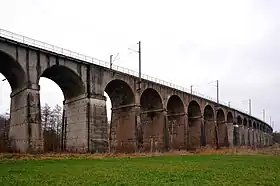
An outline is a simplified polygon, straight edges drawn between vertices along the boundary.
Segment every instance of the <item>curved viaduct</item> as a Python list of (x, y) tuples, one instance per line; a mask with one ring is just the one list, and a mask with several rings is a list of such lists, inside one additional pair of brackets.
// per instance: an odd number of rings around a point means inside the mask
[[(46, 77), (57, 83), (62, 90), (65, 98), (64, 105), (65, 114), (66, 132), (64, 141), (65, 149), (69, 151), (88, 152), (102, 152), (110, 150), (112, 152), (160, 151), (173, 150), (187, 150), (196, 149), (205, 146), (215, 147), (250, 146), (259, 147), (271, 145), (272, 141), (271, 135), (272, 129), (269, 125), (258, 119), (228, 107), (182, 91), (150, 81), (143, 79), (140, 85), (137, 77), (94, 64), (52, 51), (54, 47), (48, 51), (45, 47), (37, 47), (25, 43), (28, 38), (23, 38), (21, 43), (16, 39), (10, 39), (0, 36), (0, 72), (6, 77), (12, 89), (11, 97), (10, 122), (9, 138), (13, 147), (20, 152), (35, 151), (41, 151), (43, 144), (41, 125), (40, 98), (40, 90), (39, 81), (40, 77)], [(109, 96), (112, 103), (112, 118), (109, 133), (108, 129), (106, 107), (106, 97), (104, 97), (104, 90)]]

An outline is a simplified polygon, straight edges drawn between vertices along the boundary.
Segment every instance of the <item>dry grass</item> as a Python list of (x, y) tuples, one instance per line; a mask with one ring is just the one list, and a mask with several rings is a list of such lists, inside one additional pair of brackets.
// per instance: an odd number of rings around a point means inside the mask
[(9, 153), (0, 153), (0, 159), (15, 159), (20, 160), (39, 159), (43, 160), (50, 159), (56, 160), (63, 159), (91, 159), (114, 158), (133, 158), (142, 157), (165, 156), (182, 156), (205, 155), (269, 155), (280, 156), (280, 144), (269, 147), (263, 148), (247, 148), (243, 147), (235, 148), (222, 148), (217, 150), (209, 148), (202, 148), (195, 151), (190, 152), (184, 151), (174, 151), (162, 153), (132, 153), (128, 154), (122, 153), (112, 153), (94, 154), (84, 153), (86, 154), (70, 153), (53, 153), (35, 154), (31, 154)]

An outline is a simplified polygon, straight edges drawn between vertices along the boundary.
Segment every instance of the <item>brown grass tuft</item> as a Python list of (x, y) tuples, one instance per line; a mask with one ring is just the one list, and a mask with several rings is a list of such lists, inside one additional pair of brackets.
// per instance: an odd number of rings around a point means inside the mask
[(0, 153), (0, 159), (23, 160), (36, 159), (36, 160), (40, 159), (44, 160), (48, 159), (52, 160), (67, 159), (85, 159), (83, 158), (91, 159), (114, 158), (131, 158), (142, 157), (165, 156), (181, 156), (204, 155), (273, 155), (280, 156), (280, 145), (277, 144), (270, 147), (262, 148), (247, 148), (243, 147), (233, 148), (222, 148), (217, 150), (209, 148), (202, 148), (195, 151), (190, 152), (186, 151), (173, 151), (162, 153), (158, 152), (152, 153), (132, 153), (128, 154), (122, 153), (112, 153), (94, 154), (84, 153), (86, 154), (68, 153), (55, 153), (33, 154), (8, 153)]

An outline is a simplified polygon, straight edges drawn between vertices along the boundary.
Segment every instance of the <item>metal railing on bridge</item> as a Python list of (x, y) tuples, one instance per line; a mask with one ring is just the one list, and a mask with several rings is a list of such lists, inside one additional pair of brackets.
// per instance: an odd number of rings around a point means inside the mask
[[(88, 56), (75, 52), (59, 47), (40, 41), (27, 37), (18, 34), (2, 29), (0, 29), (0, 36), (9, 39), (35, 47), (36, 47), (56, 53), (77, 59), (105, 67), (110, 68), (110, 63), (99, 59)], [(156, 83), (170, 87), (184, 92), (190, 93), (190, 89), (159, 79), (142, 73), (141, 78), (147, 80), (152, 81)], [(138, 77), (139, 73), (130, 69), (126, 68), (113, 64), (111, 69), (127, 74)], [(217, 100), (213, 98), (195, 91), (192, 91), (192, 94), (214, 102)], [(244, 109), (230, 107), (244, 113), (248, 113), (249, 112), (242, 110)], [(228, 106), (227, 103), (223, 102), (219, 102), (219, 104), (226, 106)]]

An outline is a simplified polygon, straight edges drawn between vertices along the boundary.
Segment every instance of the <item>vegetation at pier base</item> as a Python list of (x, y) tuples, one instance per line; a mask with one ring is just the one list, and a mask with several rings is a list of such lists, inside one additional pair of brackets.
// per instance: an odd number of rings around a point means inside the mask
[(13, 160), (9, 159), (5, 159), (0, 160), (0, 185), (18, 185), (22, 186), (27, 185), (104, 185), (216, 185), (280, 185), (280, 156), (250, 155), (214, 155), (191, 155), (189, 156), (171, 156), (120, 158), (101, 158), (97, 159), (81, 158), (45, 159)]

